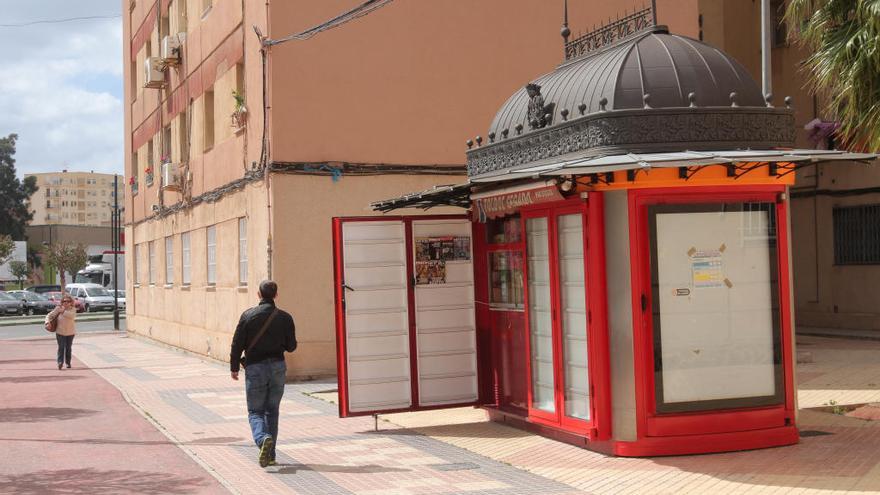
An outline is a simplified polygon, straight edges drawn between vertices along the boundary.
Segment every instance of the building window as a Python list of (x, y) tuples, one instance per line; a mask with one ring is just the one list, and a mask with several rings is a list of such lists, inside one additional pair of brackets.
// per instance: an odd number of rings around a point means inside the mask
[(169, 236), (165, 238), (165, 281), (166, 285), (174, 284), (174, 274), (173, 251), (173, 237)]
[(203, 150), (207, 151), (213, 147), (214, 143), (214, 92), (212, 88), (204, 93), (204, 121), (203, 119), (204, 125), (204, 143)]
[(181, 234), (182, 254), (182, 284), (187, 285), (191, 284), (191, 258), (190, 235), (189, 231)]
[(239, 282), (242, 286), (247, 285), (248, 275), (248, 265), (247, 242), (247, 218), (239, 218)]
[(853, 265), (880, 264), (880, 204), (838, 207), (833, 208), (834, 256), (836, 265)]
[(188, 111), (185, 109), (178, 114), (178, 129), (177, 148), (179, 151), (179, 161), (184, 162), (186, 161), (189, 139), (188, 129), (189, 125), (187, 121)]
[(154, 150), (153, 141), (152, 139), (148, 141), (147, 148), (147, 162), (145, 168), (145, 182), (148, 187), (152, 185), (153, 181), (153, 169), (152, 169), (154, 161)]
[(134, 279), (134, 285), (140, 285), (140, 280), (138, 268), (138, 261), (140, 254), (141, 250), (140, 249), (141, 245), (134, 245), (134, 258), (132, 264), (132, 271)]
[(172, 130), (170, 124), (163, 129), (162, 136), (162, 150), (161, 163), (167, 163), (172, 161)]
[(155, 241), (150, 241), (148, 247), (148, 261), (149, 281), (150, 285), (155, 284), (156, 276), (156, 271), (155, 248)]
[(786, 9), (784, 0), (771, 0), (771, 13), (773, 25), (772, 38), (773, 47), (783, 47), (787, 46), (787, 25), (784, 18)]
[(207, 283), (210, 285), (216, 285), (216, 226), (209, 226), (206, 231), (207, 261)]

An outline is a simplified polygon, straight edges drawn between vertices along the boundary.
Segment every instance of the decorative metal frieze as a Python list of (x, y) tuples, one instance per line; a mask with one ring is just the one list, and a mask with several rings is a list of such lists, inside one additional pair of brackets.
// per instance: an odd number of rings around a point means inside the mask
[(609, 24), (594, 30), (565, 43), (565, 54), (566, 60), (573, 59), (603, 48), (653, 25), (653, 9), (649, 7), (625, 16)]
[(783, 109), (756, 109), (752, 112), (740, 107), (733, 111), (710, 108), (690, 110), (662, 111), (649, 115), (624, 111), (600, 114), (566, 122), (556, 126), (481, 147), (468, 152), (468, 176), (475, 176), (491, 172), (523, 166), (536, 161), (575, 152), (594, 150), (596, 155), (604, 153), (653, 152), (693, 150), (743, 149), (748, 148), (759, 149), (794, 146), (795, 130), (793, 112)]

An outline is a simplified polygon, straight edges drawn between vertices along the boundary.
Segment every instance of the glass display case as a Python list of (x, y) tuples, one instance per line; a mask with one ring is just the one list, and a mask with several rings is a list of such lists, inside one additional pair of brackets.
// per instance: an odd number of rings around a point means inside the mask
[(494, 220), (487, 223), (487, 230), (489, 265), (489, 302), (491, 308), (502, 310), (523, 310), (524, 306), (523, 273), (523, 252), (520, 217), (515, 216), (506, 218)]

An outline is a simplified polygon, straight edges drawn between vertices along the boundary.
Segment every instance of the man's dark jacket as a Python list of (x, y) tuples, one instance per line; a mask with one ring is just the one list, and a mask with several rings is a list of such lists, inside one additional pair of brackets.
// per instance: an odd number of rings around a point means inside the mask
[[(278, 308), (277, 313), (260, 339), (246, 355), (248, 365), (270, 359), (283, 359), (285, 351), (293, 352), (297, 346), (294, 321), (290, 314)], [(258, 305), (243, 312), (232, 340), (230, 359), (230, 367), (232, 372), (238, 372), (240, 368), (239, 358), (248, 347), (276, 307), (273, 300), (263, 299)]]

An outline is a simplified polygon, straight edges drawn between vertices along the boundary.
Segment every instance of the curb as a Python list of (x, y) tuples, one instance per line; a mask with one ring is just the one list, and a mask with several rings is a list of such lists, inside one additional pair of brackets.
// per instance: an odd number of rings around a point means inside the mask
[[(0, 320), (0, 327), (25, 325), (36, 324), (42, 324), (45, 319), (45, 315), (38, 317), (19, 318), (9, 319), (4, 318)], [(109, 316), (105, 315), (85, 316), (77, 316), (77, 322), (106, 321), (108, 320), (113, 321), (112, 312)], [(120, 320), (124, 320), (125, 318), (124, 314), (120, 314)]]

